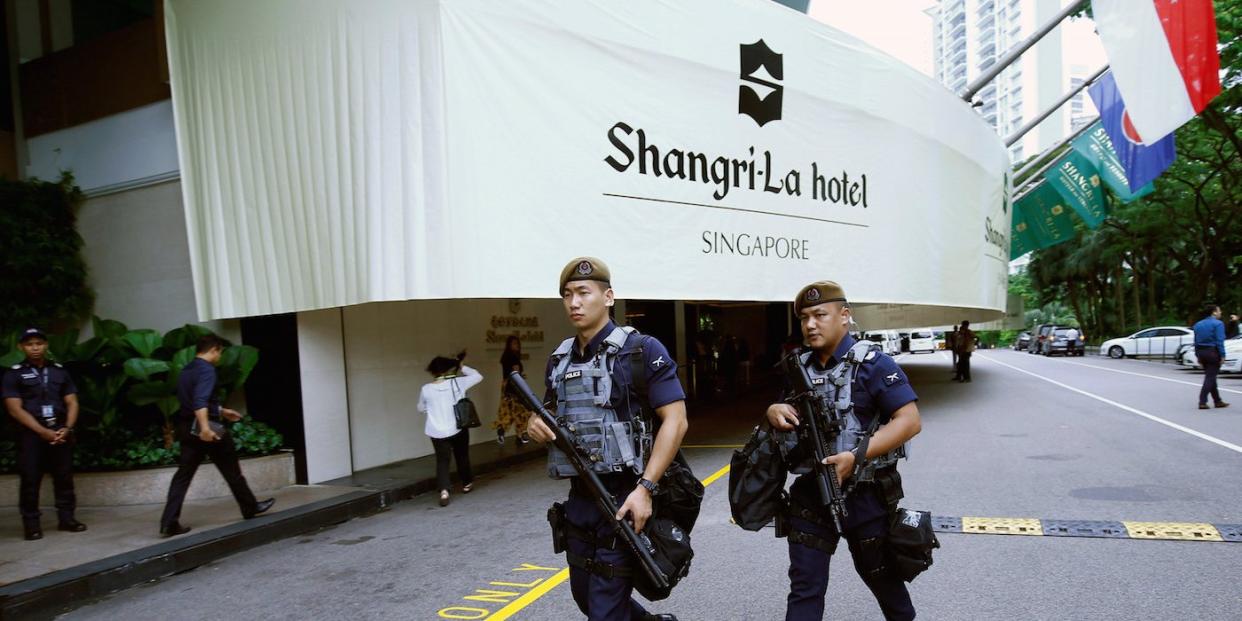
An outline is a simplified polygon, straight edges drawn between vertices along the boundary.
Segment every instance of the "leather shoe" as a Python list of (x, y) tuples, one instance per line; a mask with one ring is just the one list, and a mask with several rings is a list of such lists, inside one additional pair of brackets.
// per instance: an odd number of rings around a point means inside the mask
[(666, 614), (647, 614), (642, 617), (643, 621), (677, 621), (677, 617), (675, 615), (664, 613)]
[(43, 536), (40, 524), (36, 522), (32, 523), (24, 523), (24, 539), (30, 541), (42, 539)]
[(161, 537), (169, 537), (190, 532), (191, 527), (182, 525), (178, 522), (175, 522), (170, 525), (161, 527), (160, 531)]
[(1198, 405), (1198, 409), (1202, 410), (1206, 410), (1210, 408), (1209, 407), (1206, 403), (1202, 403)]
[(259, 515), (269, 510), (274, 504), (275, 500), (273, 497), (265, 500), (257, 502), (253, 512), (244, 516), (246, 519), (250, 519)]
[(87, 530), (87, 526), (73, 518), (68, 518), (70, 519), (60, 521), (58, 525), (58, 530), (70, 532), (82, 532)]
[(1229, 406), (1231, 404), (1221, 401), (1223, 402), (1219, 402), (1215, 403), (1215, 407), (1218, 408), (1224, 408)]

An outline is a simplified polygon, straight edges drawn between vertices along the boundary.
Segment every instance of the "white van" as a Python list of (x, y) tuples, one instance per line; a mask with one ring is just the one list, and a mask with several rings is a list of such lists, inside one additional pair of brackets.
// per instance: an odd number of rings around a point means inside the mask
[(909, 352), (913, 354), (922, 352), (931, 353), (935, 353), (937, 349), (937, 339), (935, 334), (932, 330), (926, 329), (911, 331), (909, 339)]

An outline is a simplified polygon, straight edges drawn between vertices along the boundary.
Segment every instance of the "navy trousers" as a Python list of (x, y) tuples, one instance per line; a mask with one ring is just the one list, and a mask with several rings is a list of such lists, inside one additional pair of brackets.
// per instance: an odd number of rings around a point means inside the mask
[[(633, 597), (633, 576), (606, 578), (570, 564), (570, 586), (575, 602), (590, 621), (630, 621), (640, 619), (648, 613)], [(595, 534), (597, 542), (586, 542), (570, 537), (567, 542), (568, 551), (580, 557), (620, 567), (627, 567), (634, 571), (640, 571), (631, 552), (619, 541), (612, 546), (599, 544), (613, 540), (615, 532), (594, 501), (584, 494), (571, 493), (565, 505), (565, 519), (578, 528)], [(613, 495), (619, 508), (633, 487), (621, 489)]]
[(23, 429), (18, 432), (17, 451), (17, 467), (19, 474), (19, 510), (24, 521), (31, 522), (40, 519), (39, 496), (43, 473), (49, 470), (52, 476), (55, 502), (59, 520), (63, 522), (74, 517), (76, 502), (72, 473), (73, 439), (64, 444), (52, 445), (31, 431)]
[[(787, 600), (786, 621), (820, 621), (823, 617), (829, 577), (829, 568), (832, 555), (819, 549), (790, 541), (789, 546), (790, 566), (789, 570), (790, 590)], [(869, 576), (867, 559), (862, 556), (877, 551), (860, 547), (860, 541), (885, 536), (888, 529), (888, 516), (881, 516), (853, 526), (847, 525), (844, 534), (859, 574), (878, 602), (885, 619), (890, 621), (915, 619), (915, 612), (908, 590), (902, 580), (887, 573), (876, 576)], [(824, 526), (796, 517), (790, 517), (790, 524), (794, 529), (817, 536), (829, 542), (834, 549), (841, 537), (832, 526)]]

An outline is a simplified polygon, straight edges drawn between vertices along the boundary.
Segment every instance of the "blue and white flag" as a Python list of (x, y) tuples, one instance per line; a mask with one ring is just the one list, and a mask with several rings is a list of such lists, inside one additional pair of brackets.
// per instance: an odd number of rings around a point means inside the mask
[(1145, 146), (1126, 113), (1126, 106), (1120, 95), (1110, 70), (1090, 88), (1089, 92), (1100, 114), (1102, 124), (1112, 142), (1117, 157), (1124, 169), (1131, 191), (1136, 192), (1161, 174), (1172, 164), (1176, 156), (1173, 132), (1153, 144)]

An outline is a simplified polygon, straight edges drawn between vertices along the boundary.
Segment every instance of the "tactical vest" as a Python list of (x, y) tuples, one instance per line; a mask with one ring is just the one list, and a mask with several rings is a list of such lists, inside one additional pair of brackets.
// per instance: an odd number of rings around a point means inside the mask
[[(863, 437), (870, 435), (878, 425), (880, 413), (876, 412), (871, 426), (864, 425), (859, 419), (855, 410), (852, 397), (852, 387), (862, 365), (872, 354), (878, 355), (879, 346), (869, 341), (858, 341), (835, 367), (819, 373), (815, 365), (807, 365), (813, 352), (804, 352), (799, 359), (807, 367), (816, 391), (827, 397), (828, 401), (845, 423), (845, 427), (839, 435), (834, 449), (836, 453), (852, 450), (859, 445)], [(876, 470), (894, 466), (899, 458), (908, 457), (908, 444), (904, 444), (885, 455), (867, 460), (866, 465), (857, 476), (856, 483), (873, 482)]]
[[(573, 362), (572, 351), (576, 338), (565, 339), (552, 354), (553, 366), (549, 379), (557, 397), (557, 418), (563, 420), (584, 449), (596, 473), (605, 474), (629, 470), (641, 476), (652, 444), (651, 422), (641, 406), (642, 395), (632, 400), (629, 391), (621, 400), (623, 412), (616, 411), (612, 404), (613, 370), (626, 341), (636, 329), (628, 327), (616, 327), (600, 345), (594, 357), (584, 362)], [(576, 476), (576, 471), (560, 450), (550, 446), (548, 457), (548, 473), (551, 478), (560, 479)], [(641, 348), (626, 352), (630, 360), (636, 355), (641, 362)], [(645, 372), (641, 365), (630, 364), (630, 374)], [(642, 380), (631, 377), (631, 384)]]

